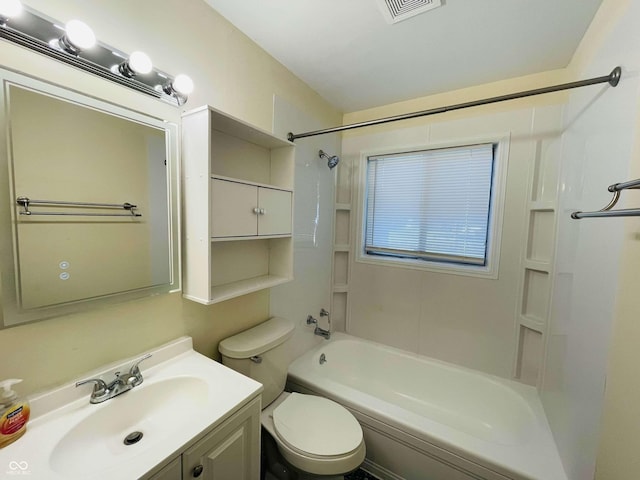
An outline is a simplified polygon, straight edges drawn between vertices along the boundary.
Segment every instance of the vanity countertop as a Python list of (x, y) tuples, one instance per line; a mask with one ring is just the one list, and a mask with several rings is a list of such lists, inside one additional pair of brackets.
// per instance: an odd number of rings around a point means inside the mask
[[(55, 389), (29, 397), (32, 414), (25, 435), (12, 444), (0, 450), (0, 476), (28, 476), (32, 478), (61, 479), (98, 479), (139, 478), (159, 464), (178, 456), (185, 447), (207, 431), (219, 424), (262, 392), (262, 385), (194, 351), (190, 337), (182, 337), (154, 350), (102, 367), (77, 379), (96, 378), (111, 379), (118, 370), (124, 372), (143, 354), (152, 353), (140, 366), (144, 379), (142, 384), (118, 396), (99, 404), (90, 404), (89, 399), (93, 386), (89, 384), (76, 388), (75, 381)], [(124, 438), (132, 432), (142, 432), (142, 438), (134, 445), (124, 445)]]

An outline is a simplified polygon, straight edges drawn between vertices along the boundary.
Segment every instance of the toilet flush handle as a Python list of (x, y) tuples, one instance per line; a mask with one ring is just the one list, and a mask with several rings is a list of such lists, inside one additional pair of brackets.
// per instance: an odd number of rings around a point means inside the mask
[(258, 355), (257, 355), (250, 357), (250, 360), (255, 363), (258, 364), (262, 363), (262, 357)]

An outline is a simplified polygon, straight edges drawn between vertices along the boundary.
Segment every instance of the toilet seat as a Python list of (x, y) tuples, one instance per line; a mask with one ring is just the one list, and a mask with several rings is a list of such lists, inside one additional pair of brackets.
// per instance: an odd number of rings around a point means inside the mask
[[(320, 475), (340, 475), (354, 470), (361, 465), (365, 458), (366, 450), (361, 428), (356, 419), (342, 406), (323, 397), (283, 392), (275, 401), (264, 409), (261, 416), (263, 426), (275, 440), (282, 455), (291, 465), (305, 472)], [(302, 430), (294, 430), (293, 425), (305, 429), (304, 417), (321, 418), (322, 422), (311, 422), (312, 427), (316, 427), (314, 433)], [(348, 441), (343, 442), (340, 437), (343, 431)], [(275, 425), (276, 419), (279, 424), (278, 431)], [(276, 414), (276, 409), (285, 404)], [(320, 431), (322, 423), (324, 432)], [(338, 443), (343, 446), (335, 448)], [(332, 420), (337, 417), (343, 420)], [(318, 409), (318, 416), (314, 413)], [(346, 425), (339, 425), (342, 421)], [(324, 452), (329, 454), (318, 454)]]
[(322, 397), (293, 393), (274, 409), (273, 418), (276, 433), (287, 446), (306, 455), (320, 458), (342, 456), (350, 453), (358, 448), (362, 441), (362, 429), (354, 417), (343, 407), (335, 402)]

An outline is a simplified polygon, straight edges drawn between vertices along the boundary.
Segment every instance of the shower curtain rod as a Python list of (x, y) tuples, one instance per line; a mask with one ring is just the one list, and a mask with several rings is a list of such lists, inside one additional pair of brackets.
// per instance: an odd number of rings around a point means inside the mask
[(287, 136), (288, 140), (292, 142), (299, 138), (309, 137), (387, 123), (392, 122), (437, 114), (478, 106), (543, 94), (592, 85), (603, 83), (608, 83), (613, 87), (617, 86), (621, 77), (621, 67), (618, 66), (613, 69), (609, 75), (536, 89), (483, 99), (431, 109), (388, 117), (330, 128), (296, 134), (289, 132)]

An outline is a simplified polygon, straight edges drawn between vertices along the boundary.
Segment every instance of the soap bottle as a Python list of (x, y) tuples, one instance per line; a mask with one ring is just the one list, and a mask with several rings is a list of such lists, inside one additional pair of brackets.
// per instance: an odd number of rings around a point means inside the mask
[(26, 431), (26, 427), (30, 414), (30, 408), (27, 400), (23, 398), (19, 398), (15, 391), (11, 389), (12, 385), (21, 382), (21, 379), (10, 379), (0, 382), (0, 449), (12, 443), (21, 437)]

